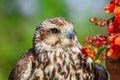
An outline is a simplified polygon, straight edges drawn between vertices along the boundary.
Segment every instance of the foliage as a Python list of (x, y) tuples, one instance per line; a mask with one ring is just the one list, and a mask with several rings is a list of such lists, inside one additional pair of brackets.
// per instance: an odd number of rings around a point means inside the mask
[[(104, 58), (110, 57), (115, 60), (119, 59), (120, 57), (120, 0), (112, 0), (112, 2), (111, 0), (105, 8), (105, 10), (106, 14), (111, 13), (115, 14), (113, 16), (113, 17), (107, 20), (105, 20), (99, 19), (99, 21), (96, 17), (94, 18), (90, 18), (90, 21), (96, 24), (96, 25), (100, 25), (102, 27), (106, 25), (107, 25), (107, 29), (108, 33), (107, 34), (94, 36), (91, 38), (87, 37), (84, 42), (88, 44), (84, 46), (83, 47), (82, 52), (84, 53), (86, 57), (91, 57), (95, 63), (98, 63), (102, 61), (102, 60), (106, 60)], [(105, 53), (105, 55), (103, 54), (103, 50)], [(105, 52), (104, 49), (106, 50)]]

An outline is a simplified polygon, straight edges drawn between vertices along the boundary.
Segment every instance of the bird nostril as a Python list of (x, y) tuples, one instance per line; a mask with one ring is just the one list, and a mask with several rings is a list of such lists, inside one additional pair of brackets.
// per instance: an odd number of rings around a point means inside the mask
[(75, 35), (74, 31), (70, 29), (68, 29), (67, 32), (67, 38), (72, 39), (74, 39), (74, 35)]
[(74, 39), (74, 34), (69, 33), (67, 37), (70, 39)]

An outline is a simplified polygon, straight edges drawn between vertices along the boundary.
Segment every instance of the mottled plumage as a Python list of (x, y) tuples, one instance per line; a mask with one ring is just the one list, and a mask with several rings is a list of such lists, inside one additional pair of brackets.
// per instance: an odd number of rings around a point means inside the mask
[(102, 73), (105, 74), (106, 74), (104, 78), (106, 79), (102, 79), (102, 78), (103, 77), (98, 74), (95, 72), (100, 70), (99, 68), (95, 68), (95, 71), (93, 68), (91, 64), (88, 60), (84, 58), (84, 56), (81, 52), (81, 46), (78, 41), (74, 31), (73, 24), (71, 23), (67, 20), (63, 18), (51, 18), (53, 19), (48, 19), (42, 22), (36, 29), (35, 34), (33, 40), (33, 48), (30, 49), (26, 52), (23, 55), (18, 61), (13, 69), (10, 74), (9, 79), (10, 80), (97, 80), (96, 77), (100, 78), (100, 80), (107, 80), (107, 76), (106, 71), (103, 70)]

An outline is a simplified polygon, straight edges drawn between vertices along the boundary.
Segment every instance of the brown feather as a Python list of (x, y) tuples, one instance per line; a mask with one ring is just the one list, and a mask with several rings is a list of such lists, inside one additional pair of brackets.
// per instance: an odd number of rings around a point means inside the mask
[[(83, 54), (82, 56), (81, 50), (81, 46), (78, 41), (76, 35), (71, 35), (75, 37), (72, 38), (68, 37), (69, 33), (68, 34), (69, 30), (72, 30), (73, 32), (73, 25), (67, 20), (63, 18), (51, 18), (53, 19), (48, 19), (44, 21), (37, 27), (33, 40), (33, 48), (24, 53), (24, 55), (20, 58), (11, 72), (9, 78), (9, 80), (93, 80), (94, 78), (94, 71), (90, 63), (87, 62), (86, 57), (85, 59)], [(59, 30), (59, 33), (54, 33), (54, 34), (49, 30), (54, 29), (52, 28)]]

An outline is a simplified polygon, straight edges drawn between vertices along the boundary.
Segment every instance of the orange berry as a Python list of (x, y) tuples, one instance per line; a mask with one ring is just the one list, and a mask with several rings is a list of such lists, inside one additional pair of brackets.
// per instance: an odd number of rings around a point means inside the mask
[(115, 6), (115, 2), (113, 1), (111, 1), (105, 8), (105, 13), (108, 13), (114, 11)]
[(115, 38), (115, 43), (116, 45), (120, 45), (120, 36), (119, 36)]
[(107, 56), (111, 57), (110, 56), (112, 55), (113, 51), (114, 50), (110, 48), (107, 52)]
[(120, 6), (116, 7), (114, 10), (114, 14), (117, 19), (120, 20)]
[(86, 54), (92, 58), (93, 58), (97, 55), (96, 54), (95, 52), (91, 50), (92, 51), (90, 51)]

